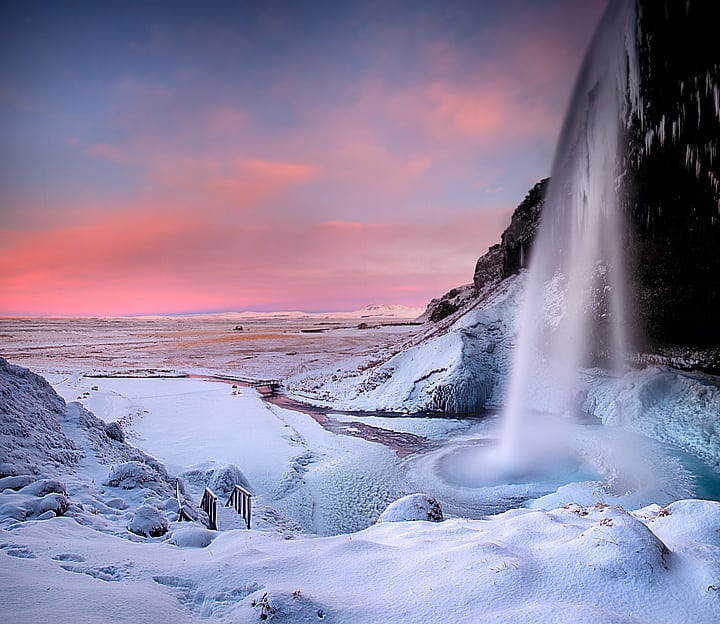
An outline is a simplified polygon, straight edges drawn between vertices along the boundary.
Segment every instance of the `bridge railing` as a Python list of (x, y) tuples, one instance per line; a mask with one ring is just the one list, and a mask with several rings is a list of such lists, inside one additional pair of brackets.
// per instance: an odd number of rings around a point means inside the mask
[(273, 390), (279, 389), (282, 385), (282, 381), (278, 379), (253, 379), (246, 382), (251, 386), (255, 388), (263, 387), (267, 387)]
[(252, 494), (245, 489), (236, 484), (226, 504), (227, 507), (233, 506), (237, 513), (241, 515), (246, 522), (247, 528), (251, 529), (252, 499)]
[(181, 496), (180, 489), (180, 485), (179, 481), (176, 481), (176, 498), (178, 505), (178, 519), (180, 522), (185, 521), (193, 521), (193, 519), (190, 515), (186, 510), (183, 504), (183, 500)]

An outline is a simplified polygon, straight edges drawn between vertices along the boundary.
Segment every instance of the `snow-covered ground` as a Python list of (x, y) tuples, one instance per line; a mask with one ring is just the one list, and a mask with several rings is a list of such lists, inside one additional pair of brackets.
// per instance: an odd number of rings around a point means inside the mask
[[(335, 407), (312, 415), (266, 402), (254, 389), (210, 378), (152, 378), (158, 370), (238, 376), (227, 355), (215, 357), (239, 331), (211, 319), (211, 332), (162, 318), (113, 329), (107, 341), (64, 320), (33, 337), (32, 323), (3, 326), (16, 359), (43, 373), (68, 406), (37, 376), (10, 366), (0, 366), (2, 475), (0, 485), (0, 614), (2, 621), (65, 622), (262, 621), (263, 616), (284, 622), (578, 622), (714, 622), (720, 620), (720, 503), (695, 499), (708, 494), (696, 466), (717, 482), (716, 384), (713, 380), (659, 368), (629, 374), (621, 381), (589, 373), (584, 410), (605, 419), (605, 424), (572, 424), (573, 453), (525, 474), (495, 472), (499, 417), (436, 418), (358, 415)], [(291, 337), (300, 348), (304, 340), (323, 366), (335, 358), (336, 389), (351, 388), (370, 362), (417, 335), (412, 325), (360, 329), (347, 325)], [(183, 504), (194, 509), (207, 483), (226, 499), (228, 482), (237, 482), (253, 491), (253, 527), (249, 532), (233, 509), (220, 509), (218, 532), (197, 523), (177, 522), (176, 475), (181, 475)], [(457, 329), (476, 334), (499, 327), (492, 344), (471, 355), (498, 359), (493, 381), (501, 383), (506, 331), (502, 296), (496, 310), (476, 310)], [(424, 495), (392, 507), (382, 520), (398, 520), (414, 512), (417, 502), (435, 498), (445, 521), (375, 521), (393, 500), (421, 491)], [(398, 379), (424, 374), (406, 353), (394, 358)], [(258, 353), (265, 379), (281, 375), (280, 357)], [(278, 355), (286, 338), (277, 319), (269, 336), (254, 343), (276, 345)], [(131, 377), (87, 377), (86, 372), (135, 371)], [(427, 363), (426, 348), (447, 356), (444, 345), (416, 348), (416, 358)], [(165, 331), (169, 335), (155, 349), (151, 342)], [(452, 376), (456, 360), (449, 358), (446, 372)], [(98, 321), (93, 331), (106, 332), (106, 323)]]
[(196, 317), (44, 319), (0, 318), (0, 335), (3, 356), (34, 369), (141, 375), (156, 374), (189, 373), (268, 378), (285, 378), (305, 371), (336, 366), (340, 360), (351, 360), (357, 365), (365, 365), (395, 350), (421, 329), (412, 323), (417, 310), (392, 308), (388, 310), (364, 310), (350, 315), (289, 313), (212, 315)]

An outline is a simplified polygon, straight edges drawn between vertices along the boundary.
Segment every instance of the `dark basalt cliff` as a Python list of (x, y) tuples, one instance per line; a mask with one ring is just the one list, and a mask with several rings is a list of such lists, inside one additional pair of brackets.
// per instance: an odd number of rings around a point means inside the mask
[(630, 190), (629, 214), (632, 227), (632, 242), (638, 314), (647, 349), (664, 348), (670, 345), (699, 348), (720, 347), (720, 164), (720, 45), (717, 28), (720, 9), (715, 2), (700, 0), (642, 0), (639, 4), (638, 38), (643, 116), (633, 120), (627, 163), (633, 186)]
[(549, 178), (536, 183), (513, 213), (510, 224), (502, 234), (500, 244), (492, 246), (485, 255), (477, 261), (473, 278), (473, 283), (476, 293), (482, 292), (484, 288), (497, 283), (506, 278), (516, 273), (527, 266), (541, 215), (546, 190)]

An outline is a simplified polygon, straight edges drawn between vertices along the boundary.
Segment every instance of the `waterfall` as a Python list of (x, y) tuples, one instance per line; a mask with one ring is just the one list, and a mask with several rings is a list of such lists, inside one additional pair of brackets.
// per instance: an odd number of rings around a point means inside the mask
[(622, 207), (628, 191), (625, 176), (626, 135), (632, 123), (643, 125), (636, 38), (637, 20), (635, 0), (611, 0), (584, 59), (559, 141), (538, 233), (530, 258), (523, 304), (517, 322), (517, 340), (504, 417), (501, 454), (510, 462), (540, 460), (562, 441), (562, 418), (575, 415), (578, 408), (579, 377), (582, 367), (599, 365), (619, 373), (623, 368), (628, 345), (628, 321), (626, 273), (627, 228)]

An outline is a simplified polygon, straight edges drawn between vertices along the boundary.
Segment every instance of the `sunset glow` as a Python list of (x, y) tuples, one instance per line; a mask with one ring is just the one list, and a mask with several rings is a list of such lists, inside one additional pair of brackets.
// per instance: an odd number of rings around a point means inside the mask
[(183, 4), (18, 3), (5, 9), (0, 58), (0, 315), (114, 315), (239, 310), (344, 310), (381, 302), (420, 306), (454, 286), (471, 281), (475, 260), (497, 241), (512, 212), (532, 184), (549, 173), (554, 145), (585, 44), (606, 2), (521, 1), (309, 3), (298, 2)]

